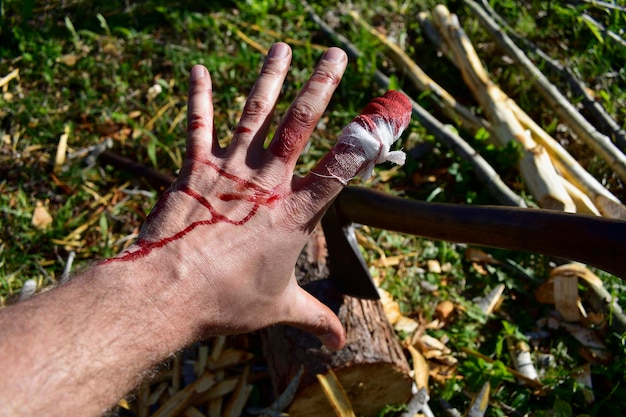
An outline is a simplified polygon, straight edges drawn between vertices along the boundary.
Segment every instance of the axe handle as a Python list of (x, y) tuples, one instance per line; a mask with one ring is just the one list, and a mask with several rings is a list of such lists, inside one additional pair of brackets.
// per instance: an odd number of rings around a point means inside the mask
[(534, 252), (582, 262), (596, 267), (626, 280), (626, 222), (612, 219), (545, 210), (488, 206), (474, 206), (423, 202), (401, 198), (360, 187), (346, 187), (336, 201), (339, 214), (347, 221), (419, 236), (431, 239)]

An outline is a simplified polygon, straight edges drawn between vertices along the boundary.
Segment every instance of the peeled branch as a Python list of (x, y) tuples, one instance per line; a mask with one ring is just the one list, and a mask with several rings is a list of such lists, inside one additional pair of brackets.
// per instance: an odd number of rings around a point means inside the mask
[(407, 77), (417, 89), (425, 92), (429, 92), (437, 98), (435, 102), (446, 116), (473, 134), (482, 128), (488, 129), (488, 123), (476, 115), (467, 107), (457, 102), (455, 98), (429, 76), (396, 44), (383, 34), (363, 21), (359, 14), (352, 10), (351, 16), (360, 24), (379, 40), (389, 51), (389, 57), (394, 63), (400, 67)]
[[(489, 163), (464, 140), (458, 135), (447, 128), (429, 112), (411, 99), (413, 116), (444, 144), (450, 148), (462, 158), (472, 165), (478, 177), (493, 196), (502, 204), (513, 206), (527, 207), (523, 198), (516, 194), (508, 187)], [(323, 33), (337, 41), (350, 57), (355, 58), (362, 56), (361, 52), (343, 36), (334, 31), (314, 10), (306, 1), (302, 0), (301, 3), (313, 21), (320, 26)], [(379, 70), (374, 70), (374, 78), (381, 87), (387, 89), (389, 85), (389, 78)]]
[(457, 64), (465, 81), (484, 110), (492, 126), (492, 130), (501, 145), (506, 145), (509, 141), (516, 140), (523, 145), (524, 154), (519, 162), (519, 168), (531, 192), (541, 207), (546, 208), (571, 212), (575, 211), (575, 205), (561, 184), (555, 169), (550, 160), (545, 150), (534, 142), (528, 131), (524, 129), (506, 103), (507, 97), (502, 90), (491, 81), (469, 39), (461, 27), (456, 16), (451, 14), (445, 6), (439, 4), (433, 11), (434, 22), (448, 46), (452, 51)]
[(626, 181), (626, 157), (611, 141), (607, 136), (601, 133), (583, 117), (563, 95), (530, 60), (526, 55), (501, 29), (484, 11), (474, 0), (464, 0), (465, 3), (475, 15), (483, 26), (500, 46), (504, 49), (509, 57), (515, 61), (533, 84), (537, 90), (565, 123), (571, 128), (574, 133), (604, 159), (609, 166), (617, 173), (622, 180)]
[[(524, 128), (528, 129), (532, 134), (534, 139), (544, 147), (562, 176), (585, 193), (604, 216), (614, 218), (611, 214), (610, 208), (607, 208), (603, 202), (607, 199), (618, 205), (622, 205), (618, 198), (604, 187), (590, 174), (554, 139), (517, 105), (513, 100), (509, 99), (507, 104)], [(599, 199), (600, 195), (605, 199)]]
[[(519, 43), (523, 44), (527, 51), (531, 52), (541, 59), (545, 64), (548, 69), (566, 81), (569, 85), (574, 96), (582, 98), (581, 103), (587, 112), (589, 120), (592, 121), (601, 132), (612, 137), (616, 144), (622, 151), (626, 151), (626, 132), (607, 112), (603, 107), (589, 92), (589, 90), (585, 83), (575, 76), (570, 68), (567, 67), (557, 60), (553, 59), (549, 55), (527, 39), (517, 34), (491, 6), (486, 2), (482, 2), (482, 5), (492, 18), (494, 24), (499, 24), (512, 37)], [(594, 0), (594, 4), (598, 3)]]

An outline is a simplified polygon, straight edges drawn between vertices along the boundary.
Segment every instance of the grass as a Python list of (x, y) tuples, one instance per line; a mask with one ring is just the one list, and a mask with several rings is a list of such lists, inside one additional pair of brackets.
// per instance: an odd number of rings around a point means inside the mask
[[(85, 156), (93, 146), (110, 139), (116, 152), (172, 174), (180, 167), (184, 150), (187, 73), (194, 62), (208, 66), (214, 80), (217, 134), (226, 144), (263, 60), (261, 52), (277, 40), (290, 39), (294, 58), (276, 114), (277, 121), (306, 80), (324, 48), (332, 44), (307, 17), (297, 1), (243, 1), (200, 3), (188, 1), (166, 2), (155, 0), (140, 3), (77, 1), (50, 4), (43, 2), (4, 0), (1, 24), (0, 77), (17, 69), (20, 76), (1, 87), (0, 210), (0, 305), (15, 301), (24, 282), (32, 278), (41, 289), (58, 283), (70, 252), (76, 252), (75, 271), (88, 266), (93, 260), (113, 255), (129, 244), (158, 194), (127, 173), (87, 163)], [(505, 415), (513, 407), (518, 415), (592, 415), (621, 414), (626, 364), (624, 336), (607, 331), (604, 336), (615, 358), (612, 364), (593, 364), (595, 402), (587, 406), (584, 391), (571, 375), (585, 362), (579, 352), (580, 345), (562, 330), (534, 346), (536, 355), (549, 359), (542, 380), (549, 389), (539, 393), (516, 383), (506, 367), (512, 365), (502, 343), (513, 334), (520, 336), (536, 330), (536, 320), (547, 316), (553, 307), (536, 304), (533, 292), (548, 275), (552, 260), (538, 255), (500, 250), (488, 250), (495, 258), (514, 266), (483, 265), (466, 260), (464, 245), (432, 241), (364, 227), (365, 256), (374, 263), (382, 256), (405, 255), (397, 265), (375, 269), (406, 315), (429, 323), (439, 302), (450, 299), (459, 307), (454, 321), (431, 335), (447, 338), (459, 361), (458, 378), (432, 384), (431, 399), (445, 398), (462, 411), (469, 405), (468, 392), (475, 392), (486, 379), (492, 382), (492, 403), (487, 416)], [(498, 2), (497, 9), (513, 27), (553, 55), (569, 62), (623, 127), (626, 114), (626, 75), (622, 66), (626, 52), (579, 20), (583, 9), (617, 32), (626, 21), (626, 13), (605, 12), (587, 4), (572, 8), (551, 2)], [(426, 145), (431, 151), (396, 171), (385, 165), (369, 186), (411, 198), (459, 203), (494, 204), (467, 166), (414, 121), (402, 145), (409, 150)], [(382, 48), (343, 14), (344, 7), (325, 1), (315, 7), (366, 54), (351, 64), (297, 169), (304, 173), (328, 150), (341, 127), (381, 90), (372, 81), (373, 64), (393, 75), (401, 86), (404, 80), (382, 54)], [(367, 20), (391, 32), (433, 77), (463, 101), (472, 103), (455, 70), (437, 55), (412, 18), (420, 9), (430, 9), (435, 3), (408, 4), (395, 2), (377, 6), (356, 0), (353, 5)], [(514, 66), (506, 63), (477, 24), (456, 1), (450, 3), (479, 49), (483, 60), (505, 90), (549, 129), (558, 130), (553, 112), (542, 103)], [(515, 149), (498, 150), (479, 140), (475, 144), (514, 189), (523, 192), (523, 185), (513, 169)], [(618, 197), (625, 197), (623, 184), (593, 154), (564, 133), (562, 137)], [(507, 294), (499, 311), (487, 317), (474, 309), (471, 301), (502, 282)], [(49, 211), (52, 221), (46, 228), (35, 228), (31, 222), (38, 201)], [(626, 306), (623, 282), (601, 273), (610, 292)], [(55, 166), (56, 149), (63, 133), (68, 132), (68, 155), (63, 163)], [(448, 272), (436, 273), (427, 271), (426, 260), (436, 259)], [(419, 103), (434, 109), (426, 96)], [(443, 413), (435, 401), (431, 403), (437, 414)], [(470, 354), (475, 350), (491, 360)]]

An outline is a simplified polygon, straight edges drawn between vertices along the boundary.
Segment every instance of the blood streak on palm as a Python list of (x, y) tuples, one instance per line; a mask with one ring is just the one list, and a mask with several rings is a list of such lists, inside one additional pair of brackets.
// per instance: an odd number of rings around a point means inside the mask
[(165, 246), (180, 239), (198, 227), (212, 225), (220, 222), (240, 226), (248, 222), (257, 212), (260, 206), (272, 206), (282, 197), (278, 190), (267, 190), (249, 181), (229, 173), (218, 166), (210, 160), (197, 161), (201, 165), (207, 166), (216, 171), (219, 177), (232, 181), (237, 184), (234, 188), (238, 192), (221, 193), (216, 196), (222, 201), (234, 201), (239, 200), (253, 204), (248, 212), (242, 219), (232, 219), (218, 212), (213, 204), (198, 192), (184, 184), (178, 185), (172, 190), (163, 195), (147, 218), (146, 223), (156, 220), (174, 193), (182, 192), (195, 200), (209, 212), (210, 218), (193, 222), (172, 235), (155, 241), (140, 238), (135, 242), (136, 250), (125, 252), (116, 257), (105, 260), (101, 263), (108, 263), (120, 261), (132, 261), (147, 256), (154, 250)]

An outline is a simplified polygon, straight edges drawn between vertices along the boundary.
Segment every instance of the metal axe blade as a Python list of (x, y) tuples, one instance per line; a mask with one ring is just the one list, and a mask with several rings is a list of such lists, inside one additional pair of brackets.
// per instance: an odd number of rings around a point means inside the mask
[(352, 222), (342, 217), (337, 210), (337, 204), (336, 199), (330, 206), (321, 221), (326, 241), (330, 274), (329, 278), (334, 282), (342, 293), (359, 298), (370, 299), (380, 299), (376, 285), (369, 272), (368, 267), (360, 251)]

